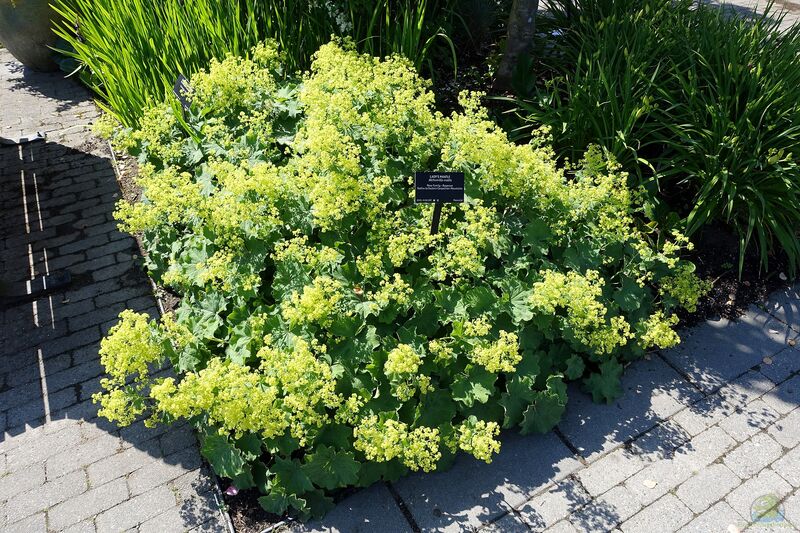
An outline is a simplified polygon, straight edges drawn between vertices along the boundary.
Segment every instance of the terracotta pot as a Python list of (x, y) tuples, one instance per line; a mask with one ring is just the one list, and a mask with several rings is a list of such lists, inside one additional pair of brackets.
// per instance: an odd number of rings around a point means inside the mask
[(48, 47), (55, 43), (56, 37), (51, 28), (51, 23), (54, 13), (49, 5), (49, 0), (0, 0), (0, 41), (9, 51), (16, 58), (25, 65), (37, 71), (50, 71), (57, 70), (58, 66), (53, 59), (53, 51)]

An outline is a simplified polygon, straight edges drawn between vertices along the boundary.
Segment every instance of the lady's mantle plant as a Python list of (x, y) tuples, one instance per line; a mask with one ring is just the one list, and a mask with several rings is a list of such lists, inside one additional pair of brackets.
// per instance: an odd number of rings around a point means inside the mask
[[(573, 177), (557, 169), (544, 133), (528, 146), (514, 146), (488, 118), (475, 94), (462, 95), (463, 112), (445, 117), (433, 110), (433, 96), (405, 59), (371, 59), (335, 43), (320, 48), (311, 71), (299, 83), (283, 76), (276, 47), (268, 43), (254, 50), (251, 59), (228, 58), (191, 78), (190, 111), (168, 103), (148, 111), (140, 129), (120, 134), (116, 141), (140, 157), (143, 201), (119, 204), (117, 214), (126, 230), (143, 235), (150, 275), (183, 296), (180, 307), (157, 322), (127, 310), (102, 344), (101, 357), (109, 375), (99, 398), (103, 415), (124, 425), (143, 415), (153, 423), (188, 418), (201, 430), (202, 452), (217, 472), (240, 488), (259, 487), (263, 508), (275, 513), (321, 514), (332, 506), (332, 490), (396, 478), (411, 470), (431, 471), (449, 464), (459, 449), (487, 462), (500, 450), (499, 428), (519, 427), (523, 433), (548, 431), (558, 422), (567, 401), (565, 380), (581, 380), (598, 402), (618, 396), (622, 365), (652, 348), (676, 345), (674, 309), (694, 306), (706, 287), (677, 255), (689, 245), (682, 235), (660, 236), (651, 224), (642, 224), (636, 194), (625, 187), (625, 177), (592, 150)], [(440, 233), (430, 235), (431, 206), (413, 204), (412, 175), (417, 170), (463, 171), (466, 175), (466, 203), (445, 205)], [(160, 377), (154, 370), (169, 358), (180, 377)]]

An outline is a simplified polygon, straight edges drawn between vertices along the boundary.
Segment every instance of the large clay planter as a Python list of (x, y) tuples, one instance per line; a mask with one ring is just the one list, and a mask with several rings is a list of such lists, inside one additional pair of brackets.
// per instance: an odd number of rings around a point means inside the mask
[(49, 0), (0, 0), (0, 41), (20, 62), (34, 70), (43, 71), (52, 71), (58, 68), (57, 64), (53, 61), (53, 51), (48, 47), (55, 43), (56, 37), (51, 28), (51, 19), (55, 15), (49, 5)]

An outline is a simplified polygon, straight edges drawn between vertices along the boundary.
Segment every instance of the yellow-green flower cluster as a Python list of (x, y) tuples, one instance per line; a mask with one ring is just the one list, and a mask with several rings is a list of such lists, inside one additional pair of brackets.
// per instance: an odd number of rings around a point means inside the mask
[(290, 301), (284, 303), (282, 310), (284, 318), (292, 324), (301, 324), (318, 323), (324, 325), (331, 321), (333, 313), (343, 296), (343, 288), (342, 283), (327, 276), (319, 276), (313, 280), (312, 284), (305, 287), (301, 293), (293, 292)]
[(400, 274), (395, 273), (391, 280), (384, 279), (380, 281), (380, 286), (378, 290), (370, 293), (370, 299), (375, 301), (380, 308), (384, 308), (392, 303), (396, 303), (400, 305), (409, 305), (413, 290), (409, 284), (403, 280)]
[(671, 348), (680, 342), (680, 338), (673, 328), (677, 324), (679, 320), (677, 316), (673, 315), (666, 317), (663, 311), (659, 310), (652, 315), (647, 319), (637, 324), (637, 329), (638, 343), (644, 349), (648, 349), (652, 347), (663, 349)]
[(500, 430), (497, 422), (489, 422), (475, 419), (475, 417), (471, 417), (459, 425), (457, 429), (457, 445), (459, 449), (473, 455), (474, 457), (487, 463), (491, 463), (493, 454), (499, 453), (501, 444), (496, 438), (499, 434)]
[(362, 420), (354, 429), (354, 447), (365, 455), (368, 460), (379, 462), (385, 462), (399, 457), (403, 464), (412, 470), (432, 471), (441, 457), (439, 429), (421, 426), (410, 430), (407, 424), (393, 419), (389, 419), (382, 421), (374, 414)]
[(282, 434), (289, 424), (288, 415), (280, 406), (278, 388), (264, 386), (263, 376), (248, 367), (214, 358), (203, 371), (186, 373), (179, 383), (172, 378), (166, 378), (152, 385), (150, 395), (155, 402), (154, 412), (165, 414), (174, 419), (189, 418), (199, 415), (207, 415), (210, 424), (231, 432), (238, 437), (247, 432), (257, 433), (266, 438), (271, 438)]
[(384, 368), (385, 372), (389, 375), (412, 374), (417, 372), (422, 362), (421, 356), (417, 353), (413, 347), (407, 344), (400, 344), (389, 352)]
[(475, 347), (470, 355), (470, 359), (474, 362), (484, 367), (490, 372), (496, 373), (501, 372), (513, 372), (522, 358), (518, 345), (518, 338), (515, 333), (500, 331), (500, 336), (498, 340), (490, 343), (482, 343)]
[(266, 385), (280, 391), (280, 404), (288, 419), (292, 435), (304, 444), (309, 435), (325, 424), (330, 418), (326, 409), (337, 409), (341, 402), (341, 397), (335, 393), (335, 381), (330, 365), (318, 357), (325, 354), (326, 348), (315, 342), (310, 343), (298, 338), (292, 350), (276, 349), (265, 345), (256, 355), (261, 359), (260, 370)]
[(601, 353), (611, 353), (615, 348), (625, 345), (632, 336), (630, 326), (622, 315), (606, 319), (608, 311), (601, 298), (604, 281), (597, 271), (590, 270), (584, 275), (571, 271), (566, 274), (551, 270), (542, 272), (543, 279), (533, 285), (530, 301), (533, 308), (544, 314), (554, 314), (557, 309), (564, 309), (566, 313), (565, 319), (572, 333), (577, 340)]
[(709, 292), (712, 286), (710, 282), (701, 279), (694, 274), (694, 265), (685, 263), (676, 267), (673, 275), (668, 276), (661, 278), (660, 283), (659, 292), (663, 295), (673, 298), (683, 307), (689, 311), (694, 312), (699, 301), (703, 296)]

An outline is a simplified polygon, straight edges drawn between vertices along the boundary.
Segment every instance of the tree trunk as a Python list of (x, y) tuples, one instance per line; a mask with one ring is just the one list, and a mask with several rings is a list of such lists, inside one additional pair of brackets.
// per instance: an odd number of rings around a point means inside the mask
[(520, 56), (529, 50), (535, 31), (535, 19), (538, 8), (539, 0), (513, 0), (511, 11), (508, 22), (507, 29), (506, 47), (499, 66), (495, 82), (496, 88), (509, 89), (514, 69)]

